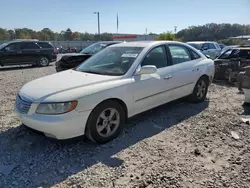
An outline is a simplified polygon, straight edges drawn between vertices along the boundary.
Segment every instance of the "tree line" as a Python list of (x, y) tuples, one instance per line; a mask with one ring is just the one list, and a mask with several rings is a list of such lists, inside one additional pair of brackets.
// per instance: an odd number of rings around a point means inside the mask
[(179, 40), (187, 42), (188, 41), (203, 41), (201, 40), (208, 41), (217, 41), (223, 43), (227, 45), (242, 43), (242, 40), (236, 39), (230, 39), (228, 38), (237, 36), (246, 35), (250, 35), (250, 25), (232, 24), (225, 23), (219, 24), (213, 23), (209, 23), (201, 26), (191, 26), (185, 29), (179, 31), (176, 35), (176, 36)]
[(25, 39), (35, 39), (47, 41), (69, 41), (74, 40), (93, 41), (97, 41), (101, 38), (101, 40), (112, 40), (112, 34), (110, 33), (102, 33), (100, 37), (99, 36), (98, 34), (93, 34), (85, 32), (85, 33), (76, 32), (72, 32), (70, 28), (67, 29), (60, 32), (54, 32), (50, 29), (49, 28), (45, 28), (40, 31), (35, 31), (31, 29), (27, 28), (20, 28), (11, 30), (3, 29), (5, 28), (0, 28), (0, 40), (4, 40)]
[[(157, 38), (159, 40), (177, 40), (186, 42), (189, 41), (202, 41), (200, 40), (208, 41), (206, 40), (213, 41), (218, 41), (223, 43), (227, 45), (242, 43), (242, 40), (233, 39), (229, 39), (229, 37), (233, 37), (243, 35), (250, 35), (250, 25), (232, 24), (225, 23), (219, 24), (213, 23), (209, 23), (204, 25), (198, 26), (191, 26), (185, 29), (181, 30), (175, 34), (171, 32), (165, 32), (160, 34)], [(35, 39), (49, 41), (53, 40), (56, 41), (80, 40), (87, 41), (98, 41), (99, 39), (104, 40), (112, 40), (112, 33), (102, 33), (100, 39), (98, 34), (93, 34), (85, 32), (85, 33), (78, 32), (76, 31), (74, 32), (69, 28), (60, 32), (53, 32), (50, 28), (45, 28), (40, 31), (35, 31), (31, 29), (27, 28), (21, 28), (10, 30), (5, 29), (0, 27), (0, 40), (26, 39)]]

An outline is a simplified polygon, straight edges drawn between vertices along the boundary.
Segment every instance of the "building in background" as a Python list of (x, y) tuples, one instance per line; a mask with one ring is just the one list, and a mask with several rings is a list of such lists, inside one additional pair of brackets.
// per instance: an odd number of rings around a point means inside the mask
[(150, 41), (155, 40), (155, 38), (159, 35), (153, 34), (142, 35), (136, 34), (112, 34), (114, 35), (112, 37), (114, 41), (128, 41), (126, 42), (133, 41)]

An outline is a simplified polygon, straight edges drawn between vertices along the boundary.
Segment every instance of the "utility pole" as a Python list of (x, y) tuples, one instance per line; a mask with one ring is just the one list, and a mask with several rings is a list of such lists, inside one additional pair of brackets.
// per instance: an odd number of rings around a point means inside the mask
[(145, 30), (145, 40), (147, 40), (147, 27)]
[(98, 24), (98, 30), (99, 40), (101, 40), (100, 29), (100, 25), (99, 12), (94, 12), (94, 14), (97, 14)]

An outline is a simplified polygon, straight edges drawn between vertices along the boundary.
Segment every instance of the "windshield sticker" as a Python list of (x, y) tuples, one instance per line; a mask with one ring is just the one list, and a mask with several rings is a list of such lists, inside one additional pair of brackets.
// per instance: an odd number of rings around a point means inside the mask
[(124, 53), (124, 55), (123, 53), (121, 57), (128, 57), (135, 58), (139, 55), (138, 54), (126, 53)]

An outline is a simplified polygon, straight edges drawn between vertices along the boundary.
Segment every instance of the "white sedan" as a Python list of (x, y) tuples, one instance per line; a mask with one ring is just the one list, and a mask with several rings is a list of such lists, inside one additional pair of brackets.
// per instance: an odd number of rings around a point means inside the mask
[(110, 46), (87, 60), (75, 69), (65, 71), (40, 78), (25, 84), (17, 95), (15, 109), (23, 124), (33, 129), (43, 132), (46, 136), (58, 139), (66, 139), (76, 137), (81, 135), (85, 135), (90, 139), (98, 143), (105, 143), (118, 136), (124, 124), (126, 119), (145, 111), (171, 101), (186, 96), (190, 96), (190, 99), (195, 102), (202, 102), (206, 97), (209, 84), (211, 83), (214, 75), (214, 62), (206, 57), (200, 52), (194, 48), (183, 43), (171, 41), (145, 41), (143, 42), (134, 42), (122, 43)]

